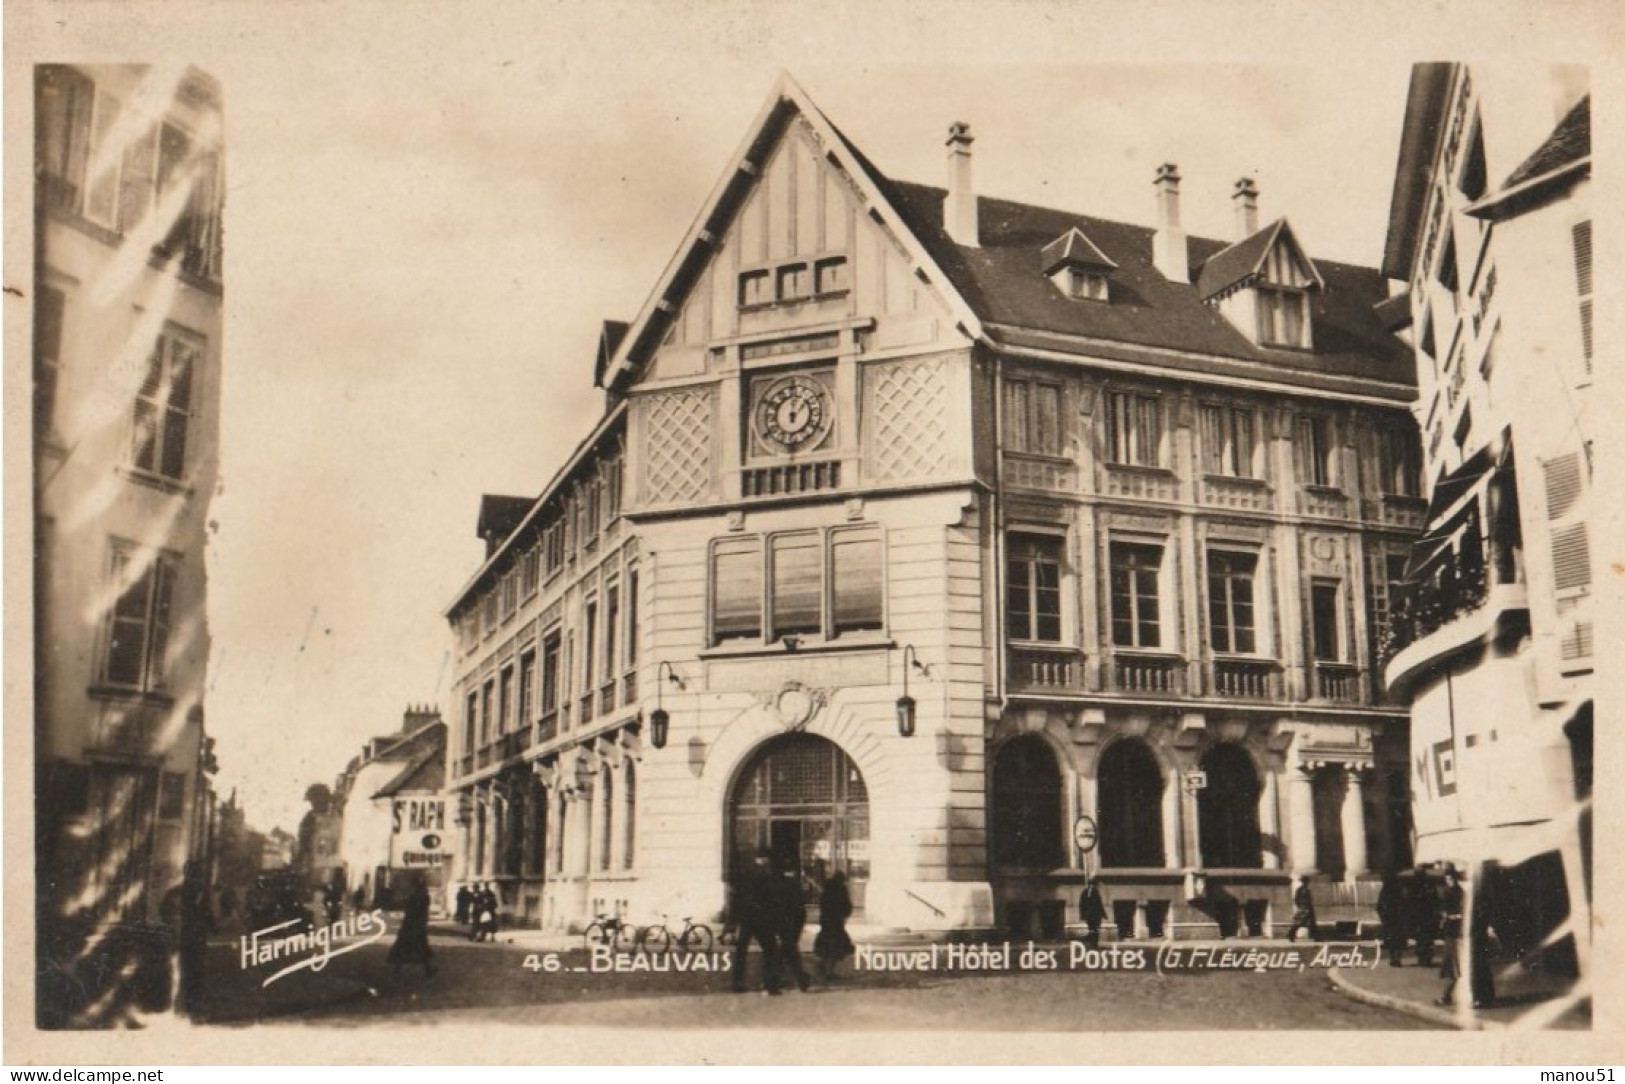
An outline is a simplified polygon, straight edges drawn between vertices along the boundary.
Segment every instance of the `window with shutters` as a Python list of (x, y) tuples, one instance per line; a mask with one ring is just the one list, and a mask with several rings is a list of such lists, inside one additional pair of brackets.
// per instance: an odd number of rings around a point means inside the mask
[(1592, 279), (1592, 228), (1590, 220), (1574, 224), (1572, 231), (1575, 270), (1578, 296), (1583, 362), (1586, 375), (1591, 375), (1593, 370)]
[(519, 665), (518, 689), (515, 713), (516, 724), (519, 729), (528, 728), (534, 720), (534, 706), (536, 667), (536, 652), (532, 648), (521, 655)]
[(1003, 421), (1006, 447), (1014, 451), (1055, 456), (1064, 455), (1064, 449), (1061, 419), (1062, 390), (1058, 384), (1022, 379), (1009, 379), (1004, 382), (1005, 405)]
[(1542, 463), (1552, 551), (1553, 580), (1559, 624), (1560, 651), (1563, 662), (1571, 663), (1591, 658), (1593, 646), (1593, 624), (1587, 603), (1592, 579), (1589, 527), (1586, 517), (1587, 464), (1579, 452), (1571, 452)]
[(107, 686), (149, 693), (162, 692), (165, 686), (168, 640), (171, 627), (174, 585), (178, 563), (174, 557), (145, 550), (129, 543), (113, 542), (110, 575), (118, 596), (107, 617), (105, 659), (101, 676)]
[(1006, 589), (1006, 631), (1010, 640), (1054, 643), (1062, 640), (1061, 577), (1064, 539), (1058, 536), (1031, 534), (1011, 534), (1007, 546)]
[(1331, 423), (1329, 419), (1320, 415), (1311, 415), (1299, 418), (1298, 429), (1299, 433), (1297, 453), (1301, 477), (1306, 484), (1325, 487), (1338, 485)]
[(787, 637), (827, 640), (884, 629), (884, 590), (881, 535), (870, 527), (821, 532), (811, 531), (774, 535), (767, 539), (728, 539), (714, 544), (711, 563), (711, 644), (781, 643)]
[(1257, 305), (1258, 339), (1262, 344), (1303, 349), (1310, 347), (1310, 314), (1307, 289), (1314, 282), (1286, 244), (1274, 245), (1265, 260), (1260, 283), (1255, 289)]
[(34, 431), (37, 439), (43, 439), (52, 432), (53, 427), (65, 303), (63, 291), (44, 285), (37, 285), (33, 350)]
[(1203, 469), (1207, 474), (1242, 478), (1256, 478), (1255, 462), (1256, 432), (1254, 413), (1250, 409), (1207, 404), (1201, 408), (1202, 450)]
[(515, 671), (511, 665), (502, 669), (499, 679), (498, 708), (495, 736), (500, 736), (513, 730)]
[(1385, 494), (1412, 497), (1419, 496), (1420, 470), (1419, 435), (1414, 426), (1401, 424), (1379, 426), (1376, 431), (1379, 491)]
[(1126, 392), (1110, 392), (1106, 397), (1106, 454), (1108, 461), (1115, 464), (1151, 467), (1161, 466), (1162, 421), (1159, 401), (1154, 395)]

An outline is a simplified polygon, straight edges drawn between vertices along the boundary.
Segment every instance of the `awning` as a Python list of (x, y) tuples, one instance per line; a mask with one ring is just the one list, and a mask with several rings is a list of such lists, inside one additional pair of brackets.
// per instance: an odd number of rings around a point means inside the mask
[(1450, 861), (1460, 867), (1476, 862), (1493, 861), (1503, 865), (1516, 865), (1538, 855), (1562, 849), (1567, 842), (1577, 841), (1578, 815), (1590, 802), (1576, 803), (1567, 816), (1539, 822), (1472, 828), (1430, 834), (1418, 838), (1415, 849), (1415, 861), (1419, 864)]

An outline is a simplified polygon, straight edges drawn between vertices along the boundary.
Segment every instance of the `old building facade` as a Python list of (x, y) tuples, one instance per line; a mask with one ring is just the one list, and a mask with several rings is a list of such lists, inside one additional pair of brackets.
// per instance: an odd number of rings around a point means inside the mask
[(198, 71), (131, 66), (45, 66), (36, 71), (36, 270), (33, 303), (34, 395), (36, 864), (41, 952), (41, 1020), (53, 1025), (104, 1022), (129, 1009), (131, 999), (101, 981), (133, 957), (188, 860), (205, 857), (212, 814), (213, 753), (204, 726), (205, 670), (209, 654), (204, 556), (209, 504), (217, 482), (222, 324), (220, 94), (214, 79)]
[(479, 521), (488, 556), (446, 612), (459, 641), (450, 784), (459, 794), (464, 880), (495, 880), (515, 918), (563, 929), (617, 911), (636, 921), (717, 914), (738, 863), (761, 847), (799, 868), (812, 896), (828, 872), (846, 871), (863, 921), (886, 927), (1053, 930), (1073, 920), (1081, 880), (1098, 871), (1121, 930), (1175, 936), (1284, 921), (1289, 876), (1314, 873), (1328, 894), (1351, 898), (1367, 873), (1409, 861), (1404, 714), (1384, 700), (1374, 655), (1388, 622), (1390, 588), (1421, 522), (1410, 353), (1377, 322), (1386, 287), (1378, 271), (1314, 260), (1284, 218), (1260, 225), (1253, 183), (1237, 184), (1234, 240), (1188, 238), (1180, 227), (1178, 170), (1167, 165), (1154, 180), (1155, 228), (980, 197), (973, 188), (970, 130), (949, 130), (947, 191), (885, 178), (787, 77), (769, 99), (635, 322), (606, 325), (595, 365), (605, 416), (537, 498), (487, 498)]
[(1413, 72), (1383, 270), (1405, 287), (1390, 306), (1415, 346), (1429, 506), (1427, 530), (1410, 563), (1410, 599), (1401, 612), (1386, 669), (1388, 685), (1412, 710), (1412, 776), (1419, 857), (1468, 866), (1475, 886), (1496, 897), (1503, 940), (1522, 952), (1536, 948), (1568, 921), (1579, 963), (1588, 954), (1594, 614), (1593, 378), (1589, 96), (1571, 72), (1543, 87), (1539, 74), (1428, 63)]

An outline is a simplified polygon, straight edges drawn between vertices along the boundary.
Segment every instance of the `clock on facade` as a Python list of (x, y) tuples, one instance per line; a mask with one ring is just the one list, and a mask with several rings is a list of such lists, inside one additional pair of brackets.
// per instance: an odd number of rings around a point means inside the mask
[(790, 452), (808, 450), (818, 446), (828, 432), (833, 419), (828, 391), (823, 383), (812, 377), (798, 375), (784, 378), (768, 384), (757, 401), (754, 413), (754, 425), (758, 438), (770, 448)]

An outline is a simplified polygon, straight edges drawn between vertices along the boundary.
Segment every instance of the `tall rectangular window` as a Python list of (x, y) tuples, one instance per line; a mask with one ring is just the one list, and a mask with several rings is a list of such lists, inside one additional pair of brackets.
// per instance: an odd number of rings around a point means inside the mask
[(831, 546), (831, 572), (833, 591), (833, 633), (837, 636), (847, 632), (878, 630), (883, 628), (883, 592), (881, 542), (877, 537), (837, 534)]
[(1158, 649), (1161, 645), (1160, 589), (1159, 585), (1163, 554), (1163, 547), (1152, 544), (1113, 542), (1110, 549), (1110, 560), (1112, 641), (1116, 646)]
[(480, 746), (484, 746), (490, 742), (492, 738), (493, 715), (495, 695), (495, 681), (488, 680), (481, 686)]
[(1318, 661), (1340, 661), (1342, 657), (1339, 613), (1340, 583), (1318, 580), (1312, 583), (1310, 589), (1310, 621), (1313, 658)]
[(1061, 417), (1061, 389), (1059, 385), (1037, 381), (1012, 379), (1005, 381), (1005, 408), (1004, 413), (1005, 445), (1012, 450), (1057, 456), (1064, 453)]
[(477, 725), (479, 713), (479, 694), (476, 690), (468, 692), (464, 722), (463, 749), (465, 753), (472, 753), (477, 747)]
[(816, 533), (773, 537), (772, 544), (771, 638), (778, 639), (788, 635), (817, 635), (822, 629), (823, 560), (821, 539)]
[(635, 568), (628, 572), (626, 600), (626, 665), (629, 670), (637, 665), (639, 650), (639, 573)]
[(1303, 290), (1260, 287), (1256, 288), (1259, 335), (1259, 341), (1265, 344), (1295, 348), (1307, 348), (1309, 323), (1307, 294)]
[(617, 673), (619, 649), (621, 605), (620, 586), (614, 583), (605, 590), (605, 625), (604, 672), (605, 680), (611, 680)]
[(64, 292), (48, 286), (36, 284), (35, 322), (33, 343), (34, 413), (35, 436), (43, 437), (51, 432), (53, 426), (59, 367), (65, 303)]
[(1008, 637), (1013, 640), (1048, 642), (1059, 642), (1061, 638), (1061, 597), (1060, 592), (1063, 539), (1054, 536), (1014, 534), (1009, 537), (1007, 561), (1006, 628)]
[(713, 642), (718, 644), (760, 639), (762, 634), (763, 575), (761, 545), (752, 539), (717, 543), (712, 556)]
[(1577, 287), (1584, 368), (1585, 373), (1589, 375), (1593, 370), (1593, 342), (1592, 321), (1593, 299), (1592, 246), (1592, 223), (1588, 220), (1572, 226), (1572, 239)]
[(598, 677), (596, 668), (598, 631), (598, 604), (596, 600), (587, 601), (584, 609), (582, 659), (583, 691), (590, 694), (592, 688)]
[(112, 582), (119, 587), (119, 596), (108, 617), (107, 652), (103, 675), (106, 684), (148, 691), (162, 690), (165, 683), (167, 641), (171, 625), (175, 560), (163, 555), (147, 556), (128, 544), (116, 543), (112, 552), (111, 569)]
[(1257, 650), (1254, 607), (1254, 583), (1257, 561), (1257, 555), (1225, 551), (1210, 551), (1207, 556), (1209, 600), (1209, 629), (1212, 648), (1215, 652), (1249, 654)]
[(527, 728), (533, 723), (536, 669), (536, 652), (530, 649), (521, 655), (519, 665), (518, 689), (516, 707), (516, 721), (520, 729)]
[(42, 65), (38, 70), (36, 90), (38, 117), (36, 137), (36, 164), (41, 176), (42, 195), (55, 207), (77, 212), (83, 205), (87, 166), (90, 154), (92, 117), (95, 103), (95, 86), (88, 77), (74, 69), (59, 65)]
[(497, 735), (505, 734), (511, 731), (514, 708), (514, 690), (515, 672), (513, 666), (503, 668), (500, 674), (497, 728)]
[(1117, 464), (1154, 467), (1160, 465), (1161, 427), (1160, 404), (1155, 396), (1126, 392), (1110, 392), (1106, 397), (1106, 453), (1109, 461)]
[(1246, 409), (1212, 405), (1201, 407), (1203, 468), (1207, 474), (1248, 478), (1254, 476), (1253, 462), (1255, 442), (1253, 412)]
[(1317, 414), (1299, 418), (1298, 458), (1305, 483), (1325, 487), (1334, 486), (1333, 455), (1329, 419)]
[(1381, 492), (1392, 495), (1417, 496), (1419, 491), (1420, 459), (1419, 436), (1413, 428), (1400, 425), (1388, 425), (1376, 430), (1379, 482)]
[(520, 565), (521, 575), (520, 590), (523, 597), (527, 599), (536, 594), (539, 586), (540, 544), (532, 544), (521, 557)]
[(193, 377), (200, 351), (196, 344), (170, 331), (160, 335), (149, 362), (148, 371), (135, 400), (131, 462), (138, 469), (178, 481), (183, 479)]
[(544, 638), (542, 652), (541, 693), (540, 714), (545, 717), (557, 711), (560, 701), (561, 635), (556, 631)]

